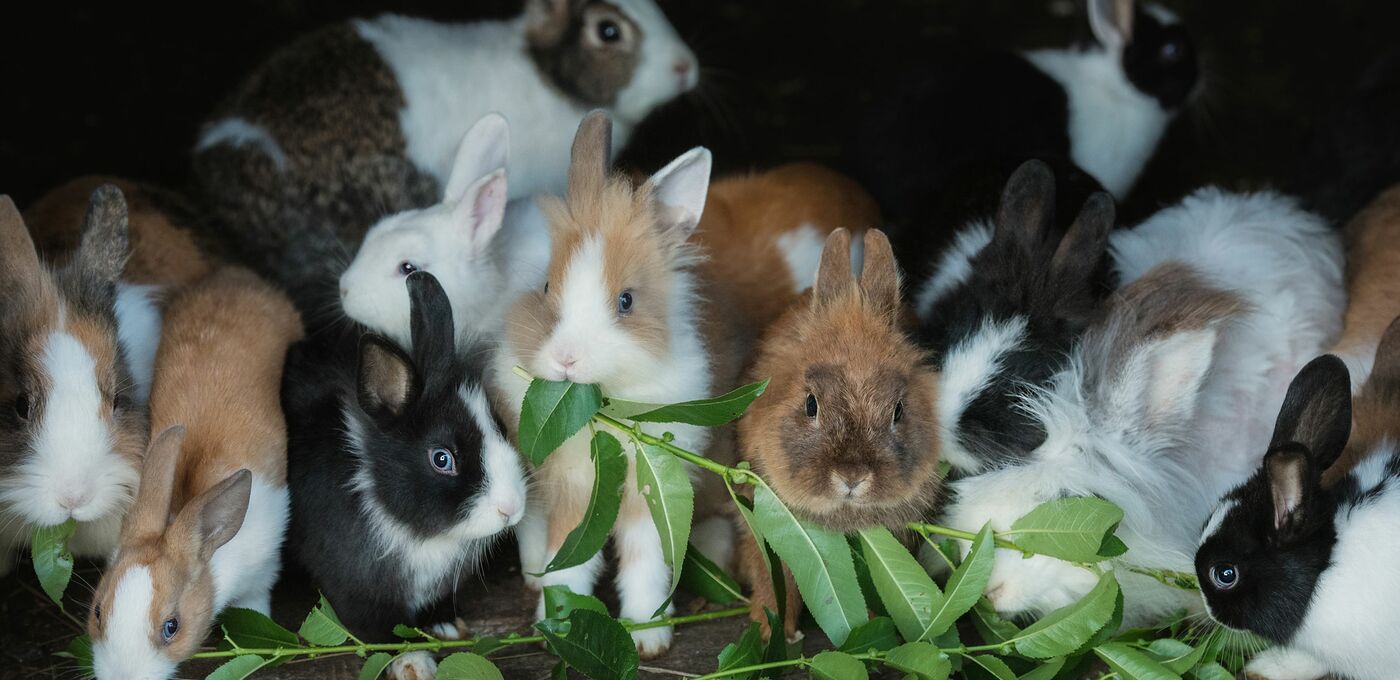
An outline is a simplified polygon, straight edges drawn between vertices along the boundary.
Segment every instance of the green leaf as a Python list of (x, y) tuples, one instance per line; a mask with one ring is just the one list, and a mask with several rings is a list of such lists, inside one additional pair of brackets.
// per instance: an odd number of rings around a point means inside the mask
[(1191, 677), (1195, 680), (1235, 680), (1235, 675), (1224, 667), (1217, 663), (1212, 662), (1197, 667), (1191, 671)]
[[(737, 420), (748, 408), (755, 399), (762, 394), (770, 382), (765, 380), (740, 387), (722, 396), (661, 406), (628, 415), (629, 419), (639, 422), (670, 423), (681, 423), (706, 427), (716, 427)], [(628, 406), (643, 406), (634, 402), (627, 402), (617, 407), (624, 410)]]
[(754, 517), (762, 534), (791, 571), (808, 609), (831, 641), (838, 646), (844, 642), (852, 629), (867, 620), (867, 609), (857, 581), (849, 547), (841, 536), (812, 525), (796, 517), (776, 496), (766, 484), (759, 483), (755, 488)]
[(711, 603), (726, 605), (745, 599), (741, 586), (731, 576), (701, 553), (692, 543), (686, 551), (684, 562), (680, 574), (680, 588)]
[(872, 580), (880, 598), (905, 640), (919, 640), (930, 627), (935, 611), (943, 602), (942, 594), (923, 568), (904, 546), (885, 527), (875, 527), (861, 530), (859, 536), (865, 561), (869, 567)]
[[(694, 490), (689, 474), (680, 460), (662, 450), (649, 446), (639, 446), (636, 457), (636, 482), (638, 490), (645, 500), (658, 532), (666, 564), (671, 567), (671, 584), (667, 601), (680, 582), (682, 568), (687, 550), (694, 507)], [(667, 605), (663, 604), (653, 616), (662, 615)]]
[(76, 530), (76, 520), (70, 519), (62, 524), (48, 527), (39, 527), (34, 530), (31, 546), (31, 552), (34, 569), (43, 591), (61, 608), (63, 608), (62, 598), (72, 575), (74, 560), (67, 544)]
[(380, 652), (371, 656), (367, 659), (362, 667), (358, 676), (358, 680), (378, 680), (394, 658), (389, 654), (384, 652)]
[(299, 635), (314, 646), (335, 646), (342, 645), (349, 637), (349, 631), (340, 621), (326, 598), (322, 595), (317, 606), (309, 613), (299, 630)]
[(1017, 680), (1015, 673), (1001, 659), (987, 655), (966, 656), (967, 661), (971, 662), (972, 666), (965, 666), (965, 669), (970, 671), (974, 667), (981, 669), (983, 674), (999, 680)]
[(544, 586), (543, 593), (543, 599), (547, 618), (559, 620), (567, 620), (576, 609), (586, 609), (605, 615), (609, 613), (604, 603), (594, 596), (573, 593), (567, 586), (559, 585)]
[(1109, 538), (1123, 518), (1122, 510), (1108, 501), (1093, 497), (1072, 497), (1053, 500), (1042, 504), (1015, 521), (1005, 536), (1014, 536), (1013, 541), (1018, 547), (1031, 552), (1073, 562), (1094, 562), (1105, 559), (1105, 552), (1115, 552), (1122, 541), (1110, 542)]
[(492, 662), (477, 654), (465, 652), (451, 654), (439, 664), (436, 679), (441, 680), (504, 680), (501, 672)]
[(1171, 671), (1179, 674), (1183, 674), (1200, 663), (1207, 650), (1206, 646), (1194, 647), (1184, 642), (1169, 638), (1162, 638), (1151, 641), (1148, 646), (1148, 652)]
[(421, 631), (412, 627), (402, 624), (396, 624), (392, 630), (394, 635), (402, 639), (409, 640), (426, 637)]
[[(92, 678), (95, 674), (93, 663), (92, 641), (88, 635), (84, 634), (73, 639), (62, 652), (55, 653), (56, 656), (72, 660), (72, 665), (78, 672), (78, 677), (85, 678)], [(66, 672), (59, 675), (67, 675)]]
[[(762, 661), (763, 645), (760, 626), (757, 622), (752, 622), (737, 642), (728, 644), (719, 654), (717, 672), (758, 664)], [(757, 675), (757, 670), (730, 676), (730, 680), (749, 680)]]
[(811, 677), (821, 680), (868, 680), (868, 673), (863, 662), (843, 652), (837, 651), (823, 651), (813, 658), (810, 665)]
[[(252, 610), (240, 608), (228, 608), (219, 615), (219, 621), (226, 638), (239, 648), (248, 649), (295, 649), (301, 646), (297, 635), (288, 630), (261, 613)], [(269, 665), (280, 665), (292, 657), (278, 657)]]
[(618, 621), (592, 610), (576, 608), (567, 621), (548, 619), (537, 622), (534, 627), (545, 637), (551, 650), (571, 667), (595, 680), (631, 680), (636, 677), (640, 661), (633, 641), (628, 633)]
[(1054, 680), (1066, 664), (1067, 660), (1063, 657), (1058, 657), (1047, 661), (1020, 676), (1020, 680)]
[(614, 436), (606, 432), (599, 431), (594, 434), (590, 443), (590, 455), (593, 461), (595, 474), (592, 491), (588, 506), (579, 525), (568, 534), (554, 557), (546, 567), (545, 572), (551, 572), (583, 564), (602, 550), (618, 516), (622, 494), (621, 487), (625, 480), (628, 464), (620, 443)]
[(565, 661), (561, 660), (553, 666), (550, 672), (550, 676), (551, 680), (569, 680), (568, 665)]
[(894, 648), (900, 644), (899, 635), (895, 624), (889, 617), (875, 617), (853, 629), (844, 643), (840, 646), (839, 651), (856, 654), (867, 652), (871, 650), (886, 651)]
[[(764, 563), (765, 569), (771, 572), (773, 567), (769, 554), (770, 550), (766, 545), (766, 541), (755, 518), (752, 500), (736, 493), (732, 485), (727, 484), (728, 491), (735, 507), (739, 512), (750, 532), (752, 540), (757, 544), (758, 551)], [(736, 536), (736, 541), (744, 540), (742, 536)]]
[(1021, 629), (1013, 623), (1002, 618), (995, 610), (989, 601), (983, 598), (975, 606), (972, 611), (972, 622), (987, 644), (997, 644), (1011, 640), (1020, 635)]
[(1055, 611), (1023, 630), (1014, 643), (1016, 651), (1023, 656), (1039, 659), (1047, 659), (1072, 653), (1106, 626), (1112, 617), (1120, 589), (1112, 572), (1105, 572), (1095, 587), (1079, 601)]
[(1128, 549), (1127, 545), (1116, 535), (1112, 534), (1106, 536), (1103, 543), (1098, 552), (1099, 557), (1107, 559), (1121, 556), (1127, 553)]
[(602, 405), (601, 391), (597, 385), (582, 385), (568, 382), (534, 379), (528, 387), (521, 409), (519, 428), (520, 452), (537, 467), (568, 439), (583, 428)]
[(951, 664), (949, 658), (933, 645), (926, 642), (911, 642), (891, 650), (885, 655), (883, 662), (886, 666), (905, 673), (912, 674), (916, 680), (946, 680), (951, 672)]
[(206, 677), (206, 680), (243, 680), (271, 663), (271, 660), (257, 656), (245, 655), (236, 657), (220, 666)]
[(994, 540), (991, 526), (987, 525), (982, 528), (973, 541), (968, 555), (950, 577), (946, 585), (945, 593), (940, 605), (935, 611), (931, 621), (917, 640), (924, 641), (937, 637), (949, 628), (978, 602), (990, 577), (994, 559)]
[(1136, 649), (1123, 643), (1110, 642), (1095, 648), (1094, 653), (1106, 663), (1124, 680), (1181, 680), (1181, 676)]
[(858, 535), (847, 535), (846, 538), (849, 545), (858, 582), (864, 599), (873, 615), (889, 617), (889, 612), (882, 601), (872, 579), (869, 566), (863, 553)]

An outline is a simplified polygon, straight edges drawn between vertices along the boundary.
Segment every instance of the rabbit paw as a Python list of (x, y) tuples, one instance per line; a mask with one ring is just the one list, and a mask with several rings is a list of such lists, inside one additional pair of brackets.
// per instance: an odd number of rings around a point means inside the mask
[(1252, 680), (1317, 680), (1328, 675), (1328, 669), (1313, 657), (1303, 652), (1285, 647), (1276, 647), (1265, 650), (1252, 659), (1245, 669), (1245, 675)]
[(673, 636), (673, 627), (667, 626), (633, 631), (631, 634), (640, 657), (644, 660), (654, 658), (663, 654), (669, 649)]
[(437, 662), (429, 652), (419, 651), (404, 654), (393, 661), (389, 668), (389, 677), (395, 680), (433, 680), (436, 676)]

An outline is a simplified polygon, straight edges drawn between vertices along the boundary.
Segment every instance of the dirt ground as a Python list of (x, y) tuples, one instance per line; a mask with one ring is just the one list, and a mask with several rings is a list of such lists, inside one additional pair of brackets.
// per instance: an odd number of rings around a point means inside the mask
[[(170, 8), (122, 3), (29, 3), (6, 10), (6, 37), (0, 41), (0, 189), (24, 206), (47, 188), (77, 174), (113, 173), (180, 186), (185, 180), (187, 151), (200, 120), (239, 77), (276, 47), (304, 31), (345, 16), (373, 14), (386, 8), (452, 19), (504, 13), (519, 5), (507, 0), (347, 0), (335, 3), (254, 0), (242, 3), (186, 3)], [(706, 65), (700, 90), (659, 112), (636, 136), (623, 160), (644, 170), (697, 143), (713, 148), (720, 173), (759, 167), (790, 159), (835, 160), (844, 134), (905, 58), (951, 36), (1017, 47), (1060, 44), (1083, 29), (1070, 0), (717, 0), (661, 2)], [(1400, 18), (1400, 3), (1356, 0), (1316, 3), (1269, 0), (1167, 0), (1193, 29), (1206, 63), (1206, 90), (1175, 124), (1123, 211), (1130, 218), (1144, 214), (1202, 184), (1215, 181), (1232, 187), (1289, 186), (1297, 174), (1301, 151), (1315, 125), (1371, 59), (1389, 47)], [(52, 657), (77, 630), (39, 594), (27, 561), (0, 582), (0, 678), (72, 678)], [(462, 614), (479, 633), (528, 632), (532, 607), (508, 558), (469, 586)], [(702, 673), (714, 669), (715, 655), (743, 629), (741, 619), (688, 626), (679, 632), (672, 652), (646, 666)], [(276, 618), (294, 630), (314, 600), (311, 588), (293, 576), (278, 589)], [(261, 678), (354, 678), (357, 659), (287, 665)], [(541, 652), (521, 649), (498, 659), (508, 678), (544, 678), (553, 662)], [(91, 582), (97, 573), (89, 564), (79, 574)]]

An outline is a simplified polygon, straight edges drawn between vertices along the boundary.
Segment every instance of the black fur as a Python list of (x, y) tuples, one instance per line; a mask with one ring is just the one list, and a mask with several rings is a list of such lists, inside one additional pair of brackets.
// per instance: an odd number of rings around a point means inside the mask
[(1166, 25), (1135, 4), (1135, 8), (1131, 41), (1124, 47), (1122, 62), (1125, 74), (1138, 90), (1157, 99), (1164, 109), (1173, 109), (1182, 105), (1195, 90), (1199, 77), (1198, 59), (1194, 40), (1188, 31), (1179, 24)]
[[(409, 602), (425, 594), (412, 592), (410, 577), (399, 554), (387, 553), (376, 540), (371, 518), (363, 512), (364, 502), (377, 506), (420, 539), (441, 535), (467, 516), (473, 502), (484, 491), (485, 475), (480, 454), (484, 437), (457, 391), (480, 381), (483, 366), (467, 364), (456, 355), (451, 311), (445, 294), (431, 274), (416, 273), (407, 278), (412, 304), (412, 351), (406, 353), (379, 336), (366, 335), (359, 345), (362, 356), (367, 347), (387, 348), (390, 356), (407, 364), (412, 386), (400, 409), (365, 408), (353, 344), (310, 339), (297, 344), (289, 352), (282, 397), (289, 428), (289, 481), (292, 491), (292, 516), (289, 546), (348, 626), (367, 639), (390, 639), (393, 624), (427, 625), (441, 621), (428, 621)], [(456, 453), (458, 476), (450, 477), (432, 470), (429, 451), (442, 446)], [(442, 589), (422, 598), (426, 609), (448, 607), (456, 580), (447, 578)], [(367, 500), (353, 487), (354, 475), (363, 466), (371, 473), (375, 494)], [(363, 449), (353, 451), (345, 420), (357, 422), (363, 438)]]

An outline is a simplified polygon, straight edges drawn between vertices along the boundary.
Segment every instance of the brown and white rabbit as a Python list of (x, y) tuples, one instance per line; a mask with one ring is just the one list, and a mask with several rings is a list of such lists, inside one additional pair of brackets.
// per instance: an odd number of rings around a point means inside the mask
[(93, 192), (78, 247), (66, 265), (54, 267), (41, 260), (18, 210), (8, 196), (0, 196), (0, 325), (0, 572), (11, 568), (11, 550), (28, 544), (33, 528), (77, 520), (79, 526), (70, 546), (77, 555), (106, 558), (116, 549), (118, 529), (137, 482), (137, 469), (149, 435), (146, 407), (161, 318), (150, 288), (119, 283), (129, 252), (125, 203), (118, 189), (107, 185)]
[(99, 679), (166, 678), (203, 643), (217, 614), (228, 605), (268, 613), (288, 517), (289, 497), (286, 482), (286, 426), (280, 402), (281, 377), (287, 349), (302, 336), (301, 320), (287, 297), (246, 270), (227, 268), (182, 292), (170, 302), (157, 361), (158, 376), (151, 400), (152, 427), (158, 432), (143, 462), (137, 500), (123, 523), (119, 549), (95, 591), (88, 627), (93, 644), (94, 669)]
[(76, 178), (46, 193), (25, 210), (25, 219), (41, 257), (60, 263), (77, 249), (90, 195), (103, 185), (115, 186), (124, 194), (128, 207), (128, 225), (131, 254), (121, 280), (135, 284), (169, 286), (186, 285), (207, 276), (214, 268), (214, 261), (196, 239), (194, 227), (195, 209), (186, 199), (175, 192), (156, 186), (116, 177), (91, 175)]
[(790, 163), (764, 172), (727, 177), (711, 183), (703, 216), (693, 239), (704, 247), (708, 259), (705, 266), (713, 281), (722, 285), (752, 328), (762, 330), (782, 315), (813, 282), (827, 235), (839, 227), (858, 232), (880, 226), (880, 212), (873, 198), (853, 179), (814, 163)]
[[(541, 204), (550, 221), (552, 253), (545, 285), (517, 300), (508, 314), (505, 345), (495, 358), (495, 376), (515, 429), (526, 384), (510, 372), (518, 364), (540, 378), (598, 384), (606, 396), (651, 403), (671, 403), (706, 397), (733, 387), (742, 350), (719, 345), (741, 337), (726, 328), (732, 310), (716, 305), (696, 271), (703, 258), (689, 238), (700, 221), (708, 187), (711, 159), (704, 147), (687, 151), (638, 187), (629, 178), (608, 171), (611, 123), (602, 111), (586, 116), (574, 141), (567, 199), (545, 199)], [(526, 514), (517, 529), (524, 573), (540, 573), (585, 512), (594, 478), (587, 431), (566, 441), (537, 471)], [(668, 597), (670, 578), (655, 525), (630, 469), (614, 534), (619, 559), (617, 579), (622, 618), (649, 621)], [(678, 424), (643, 425), (651, 434), (673, 433), (678, 446), (719, 460), (732, 459), (732, 440), (702, 427)], [(576, 593), (591, 593), (603, 563), (601, 553), (582, 565), (545, 574), (537, 582), (543, 585), (566, 585)], [(669, 647), (673, 630), (660, 627), (632, 633), (643, 657), (657, 656)], [(717, 545), (705, 553), (723, 562), (732, 550), (728, 523), (715, 516)], [(697, 516), (711, 497), (697, 492)], [(711, 530), (696, 526), (696, 539)]]
[[(863, 269), (858, 279), (851, 269), (849, 232), (839, 228), (827, 238), (813, 288), (765, 333), (749, 373), (750, 379), (771, 379), (769, 386), (739, 422), (739, 449), (783, 501), (801, 517), (832, 530), (844, 532), (875, 525), (899, 527), (932, 508), (939, 488), (939, 449), (935, 416), (937, 376), (926, 364), (924, 354), (901, 328), (900, 276), (889, 241), (879, 229), (865, 232)], [(769, 577), (754, 540), (743, 540), (740, 549), (741, 568), (754, 589), (752, 617), (764, 623), (764, 608), (776, 608)], [(793, 634), (801, 604), (789, 574), (785, 626), (789, 638)]]

